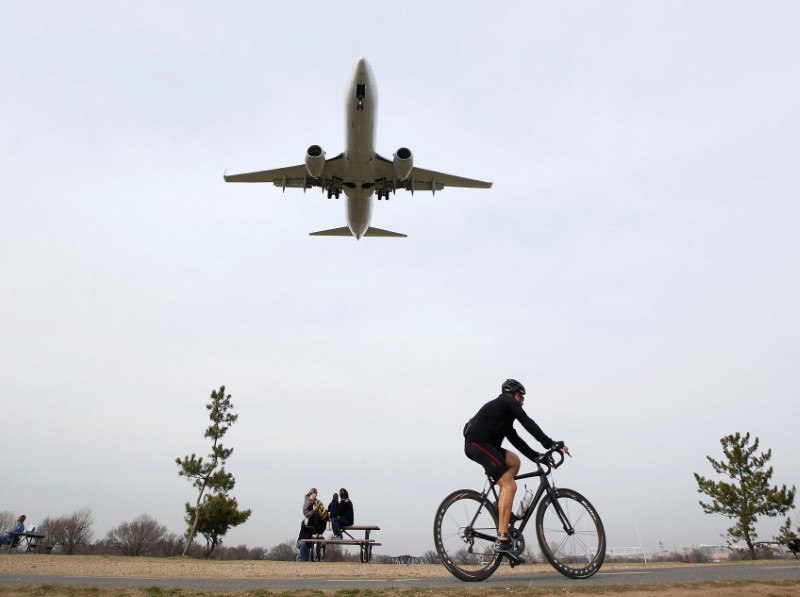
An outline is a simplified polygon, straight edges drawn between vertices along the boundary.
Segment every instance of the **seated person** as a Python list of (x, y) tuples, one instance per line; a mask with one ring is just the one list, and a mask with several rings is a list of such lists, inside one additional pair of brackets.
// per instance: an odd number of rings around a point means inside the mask
[(303, 508), (304, 523), (313, 529), (313, 535), (317, 537), (322, 537), (322, 534), (326, 527), (326, 522), (328, 518), (328, 513), (323, 503), (317, 497), (317, 489), (312, 487), (305, 497)]
[(313, 529), (307, 525), (302, 520), (300, 532), (296, 544), (298, 551), (296, 558), (296, 561), (309, 561), (309, 558), (311, 550), (311, 544), (304, 539), (310, 539), (313, 535)]
[(0, 536), (0, 544), (5, 544), (12, 545), (14, 538), (10, 533), (11, 532), (16, 533), (20, 533), (25, 532), (25, 524), (26, 516), (22, 514), (18, 519), (16, 524), (9, 533), (5, 533)]
[(330, 517), (332, 518), (338, 515), (339, 505), (339, 497), (338, 493), (334, 493), (331, 501), (328, 506), (328, 512)]
[(340, 502), (339, 500), (338, 516), (331, 518), (333, 534), (333, 539), (343, 539), (342, 532), (342, 527), (350, 526), (354, 524), (354, 513), (353, 506), (346, 488), (341, 488), (339, 492)]

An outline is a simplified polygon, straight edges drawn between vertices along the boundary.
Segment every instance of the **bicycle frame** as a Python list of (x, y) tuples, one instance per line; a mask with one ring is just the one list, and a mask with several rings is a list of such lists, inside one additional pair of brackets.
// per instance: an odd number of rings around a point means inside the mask
[(536, 538), (543, 558), (553, 566), (556, 571), (571, 579), (585, 579), (594, 575), (601, 567), (605, 556), (605, 532), (601, 519), (592, 505), (580, 492), (564, 487), (556, 487), (551, 473), (563, 464), (565, 455), (558, 450), (564, 445), (559, 445), (533, 460), (535, 470), (514, 476), (515, 482), (539, 477), (539, 486), (530, 490), (530, 502), (519, 515), (511, 511), (508, 530), (510, 544), (497, 545), (498, 504), (502, 491), (489, 475), (483, 490), (459, 489), (450, 493), (441, 503), (434, 518), (434, 541), (443, 565), (458, 579), (469, 582), (485, 580), (495, 572), (505, 557), (511, 567), (525, 563), (524, 555), (530, 554), (536, 561), (539, 557), (529, 553), (523, 533), (532, 517)]
[[(541, 478), (540, 482), (532, 500), (521, 518), (512, 511), (509, 528), (514, 529), (515, 522), (520, 521), (518, 530), (521, 535), (532, 516), (545, 492), (550, 495), (555, 509), (566, 533), (570, 535), (574, 534), (574, 530), (556, 498), (556, 489), (550, 482), (548, 478), (554, 468), (558, 468), (563, 462), (564, 457), (559, 451), (560, 461), (551, 463), (536, 461), (537, 471), (521, 474), (514, 477), (515, 481), (537, 477)], [(496, 504), (499, 500), (496, 482), (487, 474), (486, 486), (481, 494), (482, 503), (486, 502), (490, 493), (494, 498)], [(470, 527), (473, 536), (489, 541), (494, 541), (494, 535), (488, 535), (474, 530), (474, 524), (483, 509), (481, 505), (470, 523)], [(548, 451), (547, 456), (554, 452)]]

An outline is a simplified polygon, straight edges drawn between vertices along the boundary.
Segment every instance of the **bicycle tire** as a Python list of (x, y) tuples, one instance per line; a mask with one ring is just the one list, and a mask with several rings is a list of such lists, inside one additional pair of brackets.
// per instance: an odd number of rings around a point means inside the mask
[[(460, 580), (470, 582), (484, 580), (492, 575), (500, 564), (501, 558), (494, 550), (494, 539), (496, 535), (498, 514), (496, 506), (481, 496), (477, 491), (462, 489), (453, 492), (442, 501), (436, 513), (433, 530), (435, 546), (441, 562), (450, 573)], [(487, 538), (474, 536), (475, 531), (485, 534)], [(480, 514), (474, 518), (480, 507)], [(471, 525), (474, 519), (476, 524)]]
[(603, 524), (596, 510), (586, 498), (574, 490), (555, 488), (554, 491), (558, 504), (568, 520), (574, 532), (570, 535), (564, 528), (550, 494), (546, 493), (539, 505), (536, 516), (536, 528), (538, 541), (543, 555), (554, 568), (563, 575), (573, 579), (583, 579), (591, 577), (601, 568), (605, 556), (606, 542)]

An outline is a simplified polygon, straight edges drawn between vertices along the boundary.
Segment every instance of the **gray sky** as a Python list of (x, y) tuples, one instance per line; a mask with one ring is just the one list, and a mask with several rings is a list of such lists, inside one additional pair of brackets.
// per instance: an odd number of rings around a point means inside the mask
[[(526, 408), (550, 436), (567, 441), (575, 457), (556, 473), (556, 483), (584, 492), (604, 518), (610, 546), (680, 547), (719, 542), (729, 520), (703, 514), (692, 473), (713, 474), (705, 456), (721, 457), (719, 437), (749, 431), (774, 450), (775, 483), (798, 484), (800, 465), (796, 449), (800, 283), (794, 270), (800, 254), (799, 4), (790, 2), (409, 2), (402, 6), (364, 2), (78, 2), (5, 1), (0, 6), (0, 202), (4, 224), (0, 242), (0, 374), (6, 449), (0, 474), (2, 509), (27, 514), (32, 523), (89, 506), (96, 516), (95, 538), (144, 512), (181, 534), (184, 502), (194, 497), (190, 483), (177, 475), (176, 456), (208, 453), (206, 404), (211, 391), (225, 383), (240, 418), (225, 440), (236, 449), (228, 465), (238, 482), (232, 494), (254, 513), (225, 543), (272, 546), (297, 536), (303, 495), (313, 484), (326, 500), (342, 485), (350, 489), (358, 521), (381, 525), (382, 554), (420, 554), (431, 548), (434, 509), (452, 489), (481, 486), (482, 470), (463, 456), (461, 426), (511, 376), (528, 387)], [(308, 238), (308, 232), (344, 225), (344, 202), (266, 185), (225, 185), (221, 174), (300, 164), (307, 146), (320, 143), (331, 157), (343, 149), (343, 95), (352, 66), (359, 55), (372, 62), (379, 88), (378, 148), (385, 156), (406, 145), (422, 167), (495, 182), (492, 189), (403, 194), (375, 206), (372, 225), (409, 234), (407, 240)], [(765, 540), (775, 534), (781, 520), (768, 520), (757, 527)]]

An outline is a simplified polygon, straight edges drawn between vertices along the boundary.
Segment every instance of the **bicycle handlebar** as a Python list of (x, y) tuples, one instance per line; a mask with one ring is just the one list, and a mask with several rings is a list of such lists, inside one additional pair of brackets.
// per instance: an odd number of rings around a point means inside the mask
[(515, 476), (515, 480), (519, 480), (544, 475), (548, 475), (552, 469), (557, 469), (562, 465), (565, 459), (565, 455), (560, 451), (562, 446), (554, 447), (541, 454), (536, 460), (532, 460), (537, 464), (538, 471)]
[[(554, 469), (560, 467), (563, 463), (565, 459), (565, 455), (560, 448), (552, 448), (541, 456), (539, 460), (544, 460), (546, 464)], [(558, 456), (557, 460), (554, 456)]]

